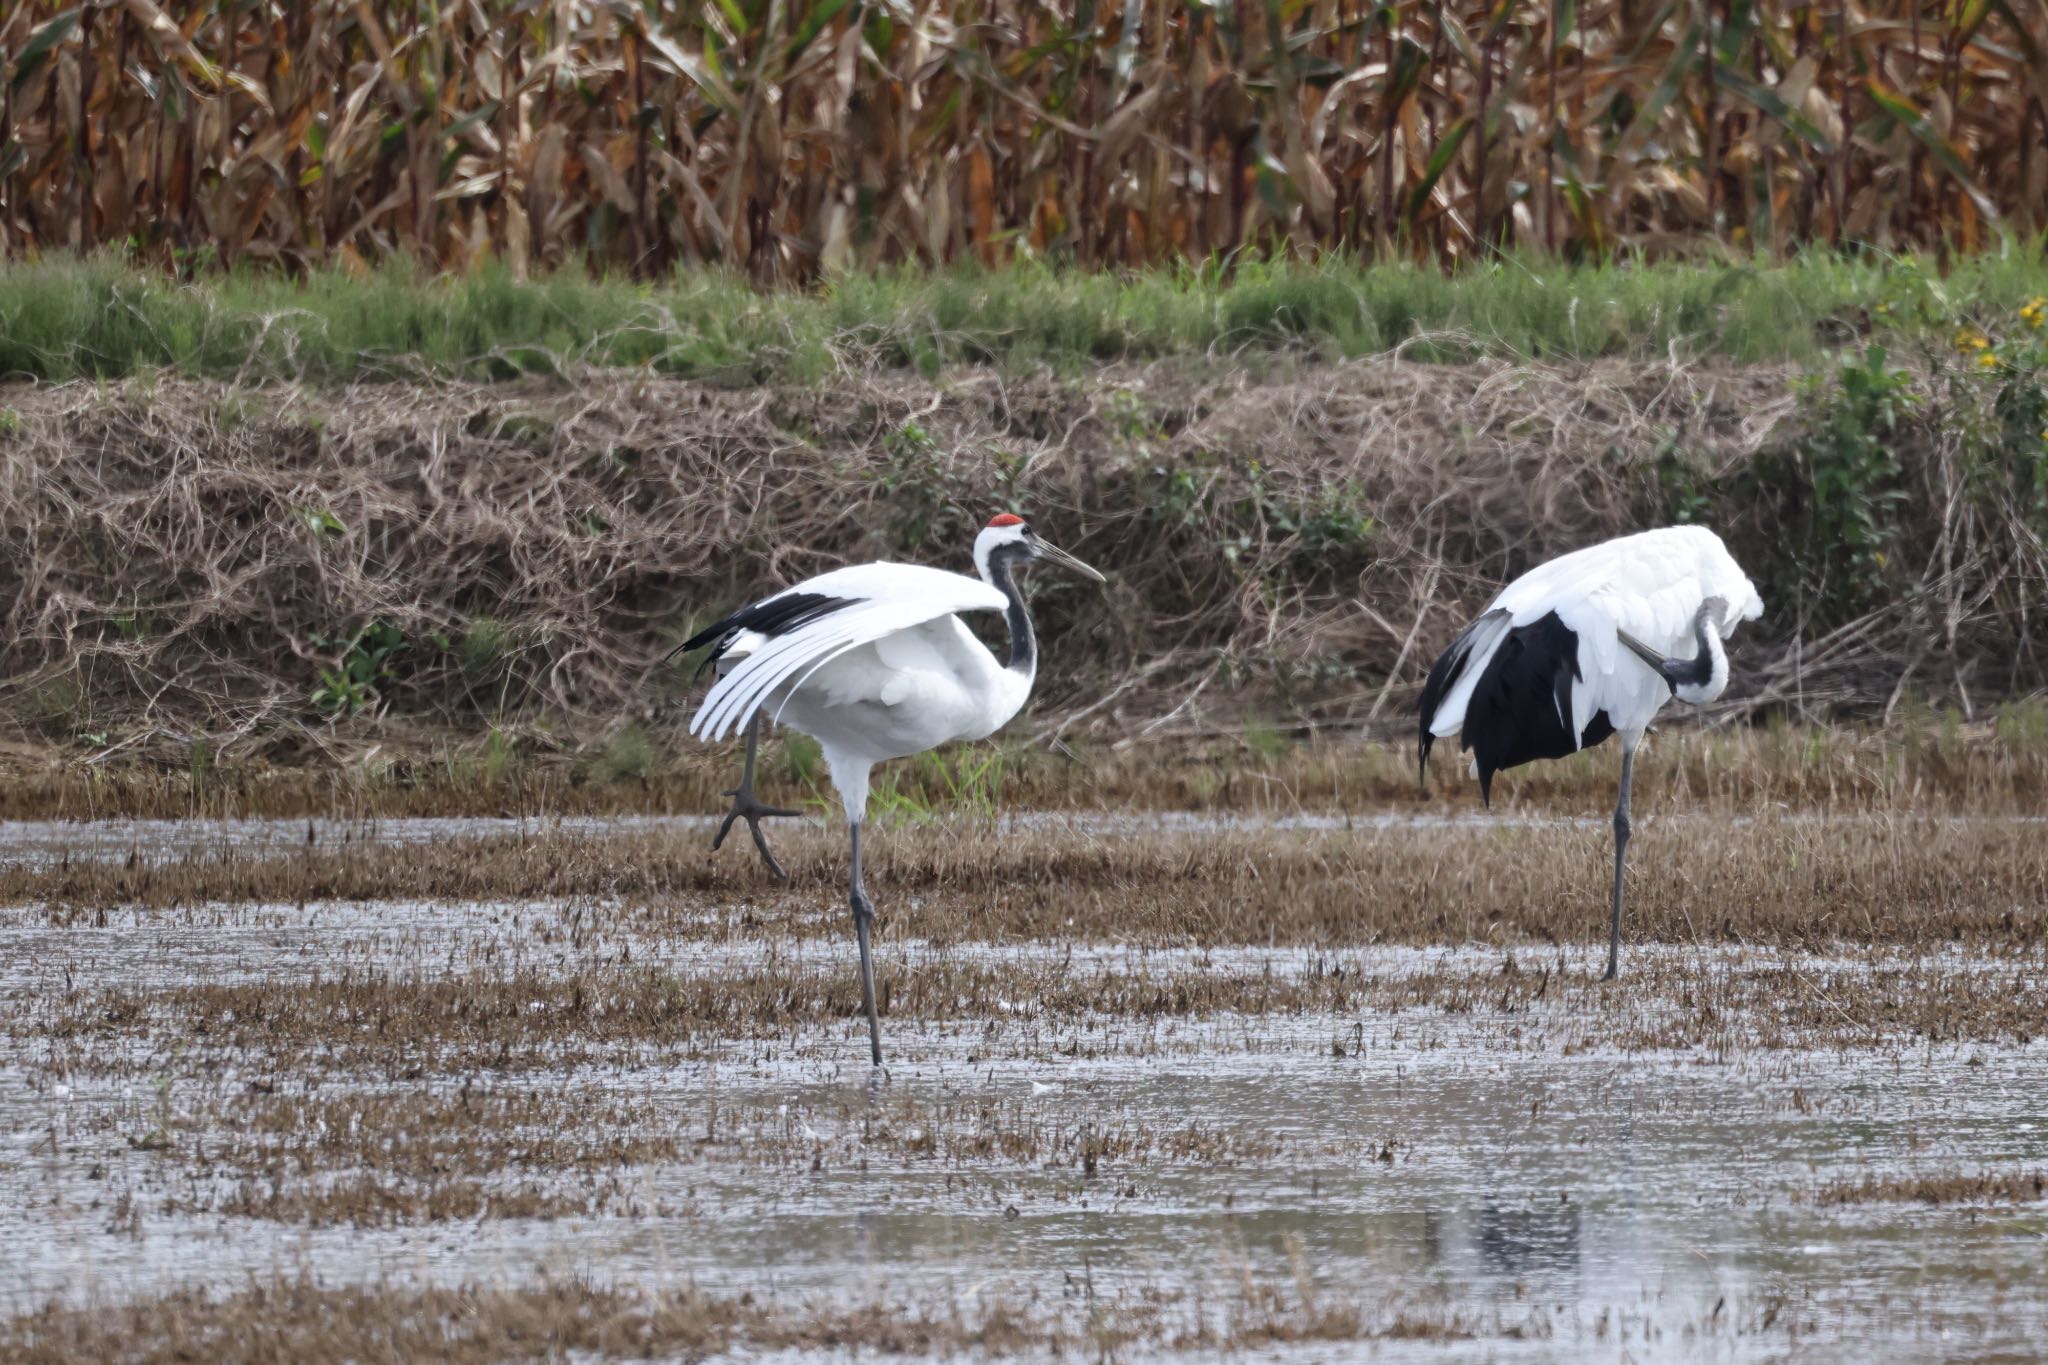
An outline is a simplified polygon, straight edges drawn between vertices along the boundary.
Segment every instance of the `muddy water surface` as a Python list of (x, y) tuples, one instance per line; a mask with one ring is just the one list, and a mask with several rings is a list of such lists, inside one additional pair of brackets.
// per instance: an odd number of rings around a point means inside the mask
[[(369, 1065), (338, 1036), (329, 1054), (276, 1050), (191, 1005), (197, 987), (363, 980), (426, 987), (437, 979), (627, 971), (718, 981), (743, 970), (851, 976), (852, 945), (776, 927), (673, 942), (605, 918), (601, 901), (228, 905), (68, 919), (32, 905), (0, 910), (0, 1306), (113, 1301), (310, 1269), (323, 1279), (514, 1283), (538, 1275), (705, 1288), (782, 1299), (1024, 1305), (1073, 1317), (1164, 1298), (1187, 1316), (1225, 1315), (1247, 1281), (1368, 1305), (1367, 1322), (1420, 1324), (1371, 1343), (1380, 1353), (1533, 1358), (1841, 1358), (1902, 1349), (1924, 1356), (2031, 1355), (2048, 1336), (2048, 1202), (1905, 1197), (1832, 1202), (1858, 1183), (2048, 1170), (2048, 1042), (1872, 1033), (1854, 1046), (1617, 1047), (1731, 982), (1762, 976), (1826, 995), (1897, 974), (2015, 971), (1960, 955), (1637, 947), (1619, 986), (1597, 986), (1583, 950), (1204, 950), (1107, 944), (884, 942), (892, 964), (927, 975), (964, 961), (1014, 972), (1020, 990), (981, 1009), (885, 1020), (890, 1066), (872, 1074), (858, 1019), (795, 1001), (781, 1022), (744, 1022), (670, 1048), (629, 1036), (603, 1056), (544, 1039), (501, 1066)], [(1469, 979), (1457, 1006), (1047, 1015), (1033, 985), (1055, 971), (1185, 981), (1214, 975), (1288, 982), (1338, 971), (1380, 981)], [(242, 848), (288, 847), (286, 827), (125, 827), (15, 826), (0, 857), (51, 858), (215, 840)], [(517, 1103), (538, 1130), (528, 1148), (469, 1171), (446, 1115), (478, 1095)], [(484, 831), (387, 822), (314, 837), (425, 838)], [(317, 1198), (367, 1172), (393, 1197), (370, 1209)], [(365, 1036), (390, 1026), (369, 1009), (347, 1025)], [(286, 1097), (315, 1105), (287, 1124), (276, 1108)], [(349, 1121), (357, 1148), (314, 1126)], [(585, 1159), (631, 1137), (624, 1159)]]

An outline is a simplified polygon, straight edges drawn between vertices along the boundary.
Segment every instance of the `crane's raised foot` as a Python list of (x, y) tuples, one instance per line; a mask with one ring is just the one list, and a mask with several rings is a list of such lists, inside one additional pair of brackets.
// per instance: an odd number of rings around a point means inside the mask
[(721, 847), (735, 821), (744, 820), (761, 859), (770, 872), (778, 879), (788, 882), (789, 876), (772, 854), (759, 823), (762, 818), (799, 816), (802, 811), (764, 805), (757, 800), (749, 783), (720, 794), (733, 798), (733, 803), (714, 836), (712, 846), (714, 853)]
[(754, 773), (758, 748), (761, 718), (758, 712), (750, 718), (746, 729), (742, 779), (738, 787), (720, 793), (733, 798), (733, 805), (714, 836), (712, 847), (714, 853), (720, 848), (735, 821), (745, 819), (756, 848), (764, 864), (775, 877), (786, 882), (790, 878), (771, 853), (759, 823), (761, 818), (797, 816), (801, 811), (762, 805), (754, 795)]

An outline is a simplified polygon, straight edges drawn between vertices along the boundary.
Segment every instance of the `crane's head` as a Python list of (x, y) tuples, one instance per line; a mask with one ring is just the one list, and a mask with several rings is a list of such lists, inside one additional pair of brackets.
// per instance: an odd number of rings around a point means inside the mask
[(1064, 551), (1037, 536), (1029, 524), (1022, 518), (1010, 513), (1003, 513), (994, 517), (975, 539), (974, 554), (976, 566), (984, 579), (992, 581), (996, 568), (1014, 569), (1038, 559), (1063, 566), (1099, 583), (1106, 581), (1101, 573)]
[(1649, 646), (1623, 630), (1616, 630), (1619, 641), (1637, 655), (1663, 678), (1677, 699), (1696, 705), (1704, 705), (1718, 698), (1728, 685), (1729, 667), (1723, 640), (1725, 619), (1728, 611), (1726, 599), (1709, 595), (1697, 609), (1693, 623), (1697, 646), (1695, 658), (1684, 660), (1674, 659)]

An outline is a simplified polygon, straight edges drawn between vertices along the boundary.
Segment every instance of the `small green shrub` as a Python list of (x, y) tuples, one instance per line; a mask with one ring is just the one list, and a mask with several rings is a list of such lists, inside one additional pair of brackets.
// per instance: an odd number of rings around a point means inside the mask
[[(321, 668), (310, 699), (312, 705), (332, 719), (357, 714), (380, 701), (381, 690), (393, 679), (392, 660), (409, 646), (400, 629), (382, 621), (365, 625), (339, 646), (339, 659), (335, 665)], [(316, 634), (310, 638), (316, 648), (336, 647), (336, 642)]]
[(493, 785), (500, 785), (517, 780), (524, 768), (524, 759), (515, 739), (500, 727), (492, 726), (486, 738), (483, 757), (483, 772), (486, 783)]
[(814, 792), (826, 774), (821, 748), (814, 738), (794, 730), (781, 730), (780, 736), (785, 768), (789, 780)]
[(294, 515), (317, 537), (322, 539), (346, 533), (346, 526), (335, 513), (328, 509), (301, 506), (292, 508)]
[(660, 769), (660, 754), (649, 736), (637, 725), (628, 724), (608, 737), (593, 764), (594, 774), (605, 781), (646, 780), (654, 776)]
[(482, 616), (471, 620), (455, 644), (458, 664), (465, 677), (474, 682), (498, 681), (525, 644), (523, 634), (518, 628), (492, 617)]
[(1966, 328), (1957, 336), (1968, 374), (1978, 383), (1991, 385), (1991, 428), (1983, 437), (1982, 461), (2037, 536), (2048, 536), (2048, 298), (2036, 297), (2018, 309), (2018, 326), (1997, 342), (1974, 328)]
[(889, 549), (897, 551), (915, 551), (928, 545), (951, 543), (965, 533), (949, 493), (947, 474), (937, 440), (915, 420), (908, 420), (885, 436), (881, 487), (887, 496)]
[(195, 797), (203, 795), (209, 789), (216, 767), (216, 754), (213, 745), (202, 739), (195, 739), (188, 744), (187, 759), (188, 778), (191, 792)]
[(1803, 382), (1811, 417), (1803, 433), (1785, 450), (1760, 457), (1751, 473), (1756, 493), (1792, 497), (1791, 528), (1796, 544), (1785, 546), (1801, 566), (1818, 625), (1831, 626), (1853, 618), (1887, 594), (1887, 569), (1906, 495), (1895, 448), (1915, 402), (1907, 372), (1888, 367), (1885, 348), (1875, 345), (1845, 360), (1831, 373)]

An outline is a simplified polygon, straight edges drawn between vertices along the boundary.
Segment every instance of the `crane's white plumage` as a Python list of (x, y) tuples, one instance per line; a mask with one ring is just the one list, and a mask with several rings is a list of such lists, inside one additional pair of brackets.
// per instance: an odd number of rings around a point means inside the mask
[[(752, 796), (753, 748), (762, 714), (816, 737), (848, 816), (852, 854), (852, 901), (859, 938), (873, 1061), (882, 1061), (867, 932), (872, 915), (861, 880), (860, 837), (873, 765), (951, 742), (984, 738), (1012, 718), (1027, 700), (1036, 671), (1035, 640), (1013, 570), (1038, 558), (1063, 563), (1101, 581), (1095, 571), (1038, 538), (1021, 518), (1007, 514), (996, 517), (975, 539), (976, 578), (920, 566), (886, 562), (847, 567), (814, 577), (735, 612), (683, 643), (684, 650), (710, 646), (706, 662), (721, 674), (690, 723), (692, 734), (715, 741), (744, 728), (748, 738), (746, 773), (715, 846), (735, 818), (746, 817), (765, 862), (779, 873), (755, 820), (765, 809)], [(963, 623), (961, 612), (1004, 611), (1010, 632), (1010, 658), (1000, 663)]]
[[(897, 707), (921, 693), (944, 696), (949, 684), (966, 681), (986, 686), (1005, 671), (956, 618), (958, 611), (1007, 610), (1009, 599), (989, 582), (927, 567), (885, 562), (846, 567), (812, 578), (757, 604), (756, 611), (793, 599), (816, 599), (837, 604), (792, 630), (769, 637), (747, 630), (756, 643), (708, 694), (691, 723), (692, 734), (715, 741), (742, 728), (757, 706), (811, 734), (815, 733), (788, 710), (793, 701), (821, 727), (831, 724), (826, 708)], [(899, 741), (886, 741), (871, 714), (860, 727), (867, 740), (895, 750), (871, 754), (871, 762), (902, 756), (963, 735), (932, 735), (929, 718), (915, 718)], [(1028, 693), (1028, 678), (1024, 690), (1002, 699), (1012, 704), (980, 734), (990, 733), (1015, 713)]]
[[(1741, 621), (1757, 619), (1764, 608), (1754, 586), (1713, 531), (1696, 525), (1649, 531), (1596, 544), (1544, 563), (1507, 585), (1438, 664), (1452, 669), (1439, 698), (1431, 698), (1424, 732), (1429, 739), (1461, 734), (1475, 693), (1483, 685), (1515, 681), (1494, 665), (1515, 633), (1535, 634), (1552, 615), (1572, 648), (1570, 686), (1548, 693), (1571, 750), (1615, 732), (1641, 735), (1675, 689), (1621, 641), (1623, 632), (1674, 660), (1693, 660), (1701, 646), (1694, 626), (1704, 603), (1718, 599), (1721, 608), (1708, 621), (1721, 640), (1730, 636)], [(1709, 694), (1685, 699), (1710, 701), (1726, 684), (1725, 657)], [(1560, 714), (1564, 696), (1569, 696), (1571, 716)]]
[(1536, 759), (1562, 757), (1618, 733), (1623, 753), (1623, 776), (1616, 814), (1617, 854), (1608, 975), (1616, 973), (1621, 901), (1621, 854), (1629, 835), (1628, 803), (1634, 750), (1661, 707), (1673, 697), (1700, 705), (1717, 698), (1728, 684), (1728, 665), (1723, 643), (1742, 621), (1757, 619), (1764, 608), (1754, 586), (1712, 530), (1685, 525), (1654, 530), (1597, 544), (1547, 562), (1510, 583), (1436, 661), (1424, 686), (1419, 715), (1419, 751), (1424, 764), (1434, 740), (1454, 736), (1470, 751), (1487, 799), (1494, 772)]

